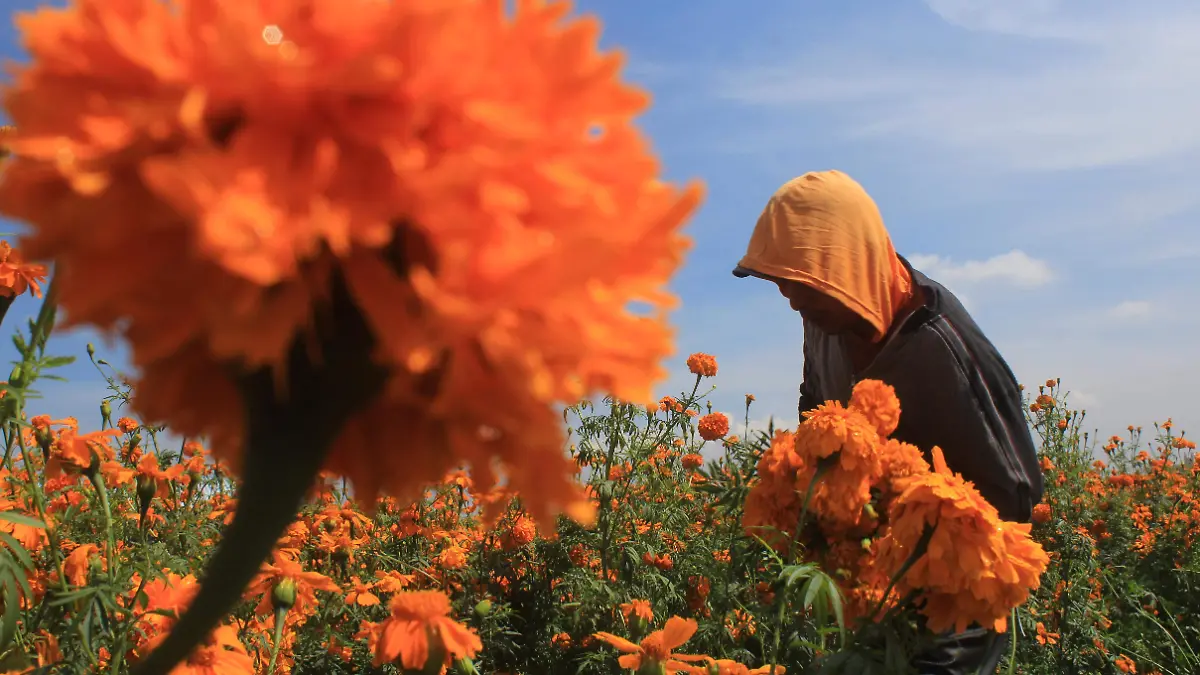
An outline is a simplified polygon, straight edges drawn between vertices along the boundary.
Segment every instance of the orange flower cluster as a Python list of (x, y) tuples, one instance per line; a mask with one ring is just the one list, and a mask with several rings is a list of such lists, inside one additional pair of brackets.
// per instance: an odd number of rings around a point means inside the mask
[[(794, 433), (779, 432), (758, 464), (758, 478), (747, 499), (742, 526), (784, 551), (796, 537), (811, 538), (812, 532), (795, 532), (808, 495), (807, 511), (816, 524), (815, 541), (806, 541), (805, 555), (846, 580), (847, 611), (854, 618), (864, 617), (882, 598), (883, 590), (915, 552), (918, 562), (896, 583), (899, 597), (914, 590), (931, 629), (965, 628), (972, 621), (1003, 630), (1008, 612), (1036, 588), (1048, 561), (1045, 552), (1030, 537), (1030, 526), (1004, 522), (971, 484), (947, 470), (939, 448), (933, 448), (935, 464), (933, 471), (917, 447), (885, 437), (897, 428), (901, 406), (891, 386), (867, 379), (855, 386), (848, 408), (831, 401), (810, 412)], [(917, 550), (927, 527), (934, 529), (927, 549)]]
[(1040, 545), (1030, 538), (1032, 525), (1002, 521), (994, 507), (987, 503), (970, 482), (949, 470), (939, 448), (934, 448), (933, 471), (906, 479), (906, 487), (889, 508), (890, 532), (880, 540), (877, 554), (880, 567), (896, 571), (913, 555), (928, 527), (933, 530), (925, 551), (895, 586), (900, 595), (914, 590), (920, 594), (930, 630), (964, 630), (973, 622), (1004, 632), (1010, 609), (1023, 603), (1032, 589), (1036, 589), (1050, 559)]
[[(383, 491), (409, 495), (465, 459), (486, 478), (497, 458), (541, 523), (561, 509), (586, 519), (587, 505), (569, 479), (574, 469), (562, 455), (556, 402), (575, 401), (591, 390), (605, 389), (625, 400), (647, 400), (673, 342), (663, 316), (637, 316), (627, 308), (635, 300), (666, 310), (674, 301), (665, 286), (688, 244), (679, 229), (701, 199), (698, 186), (681, 192), (659, 180), (660, 167), (633, 122), (649, 97), (618, 79), (621, 57), (597, 52), (598, 20), (565, 20), (568, 3), (519, 2), (511, 13), (500, 0), (470, 2), (322, 0), (296, 4), (249, 0), (230, 12), (227, 0), (182, 0), (176, 3), (81, 0), (66, 8), (44, 8), (18, 20), (32, 59), (18, 69), (3, 99), (16, 127), (0, 196), (0, 212), (29, 223), (28, 254), (62, 262), (60, 303), (71, 322), (123, 333), (141, 376), (136, 404), (147, 419), (170, 424), (179, 435), (212, 438), (215, 451), (236, 467), (245, 420), (233, 378), (236, 370), (269, 366), (281, 376), (288, 352), (341, 279), (376, 339), (372, 359), (390, 373), (383, 393), (344, 428), (325, 466), (351, 477), (364, 501)], [(0, 283), (15, 291), (40, 277), (0, 251)], [(277, 28), (280, 40), (263, 39), (264, 25)]]

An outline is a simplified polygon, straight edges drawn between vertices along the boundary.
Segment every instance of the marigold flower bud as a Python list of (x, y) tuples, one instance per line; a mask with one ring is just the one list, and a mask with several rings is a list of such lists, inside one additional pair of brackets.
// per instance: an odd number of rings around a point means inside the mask
[(23, 368), (21, 364), (16, 364), (12, 369), (9, 376), (8, 381), (9, 386), (13, 388), (19, 388), (25, 385)]
[(136, 491), (141, 514), (145, 514), (148, 510), (152, 501), (157, 493), (157, 485), (153, 477), (144, 475), (139, 475), (136, 481)]
[(476, 604), (474, 609), (475, 615), (480, 618), (486, 617), (492, 611), (492, 601), (485, 599)]
[(271, 601), (274, 608), (278, 610), (290, 610), (295, 604), (297, 591), (295, 581), (290, 578), (285, 577), (278, 582), (272, 589)]

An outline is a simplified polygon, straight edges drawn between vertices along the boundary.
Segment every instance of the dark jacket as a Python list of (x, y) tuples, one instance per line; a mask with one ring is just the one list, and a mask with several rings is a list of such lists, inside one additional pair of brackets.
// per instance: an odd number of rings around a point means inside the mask
[(1033, 439), (1024, 415), (1022, 396), (1011, 370), (956, 297), (942, 286), (917, 271), (901, 258), (912, 274), (915, 290), (924, 296), (925, 304), (891, 331), (875, 361), (861, 374), (856, 375), (839, 337), (827, 335), (807, 320), (804, 325), (804, 381), (800, 389), (799, 409), (802, 414), (827, 400), (849, 401), (853, 385), (863, 379), (878, 379), (894, 387), (901, 404), (900, 423), (892, 437), (923, 449), (928, 460), (935, 445), (941, 448), (948, 466), (971, 481), (1006, 521), (1029, 522), (1033, 506), (1042, 500), (1044, 483)]

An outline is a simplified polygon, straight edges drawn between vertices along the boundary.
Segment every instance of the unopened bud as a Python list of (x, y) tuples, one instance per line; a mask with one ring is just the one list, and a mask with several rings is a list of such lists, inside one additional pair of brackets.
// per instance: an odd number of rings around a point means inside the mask
[(44, 452), (49, 453), (53, 438), (49, 429), (44, 427), (40, 427), (34, 429), (34, 438), (38, 445)]
[(295, 604), (297, 591), (295, 581), (290, 578), (283, 578), (273, 587), (271, 599), (273, 606), (276, 610), (290, 610)]
[(489, 599), (485, 599), (478, 602), (474, 609), (474, 612), (477, 617), (482, 618), (488, 616), (492, 609), (492, 603)]
[(876, 510), (872, 504), (868, 503), (863, 508), (864, 513), (871, 519), (878, 519), (878, 514)]
[(153, 477), (144, 475), (138, 475), (136, 482), (136, 491), (141, 514), (147, 513), (153, 500), (157, 493), (157, 484)]
[(86, 346), (87, 352), (90, 359), (94, 359), (95, 353), (95, 349), (92, 343), (88, 342)]
[(21, 364), (17, 364), (11, 369), (8, 381), (9, 386), (13, 388), (19, 388), (23, 387), (25, 383), (24, 378), (24, 372)]
[(863, 538), (860, 543), (861, 548), (865, 551), (870, 551), (872, 543), (871, 538)]
[(142, 437), (139, 431), (135, 431), (130, 438), (129, 445), (129, 449), (131, 452), (137, 448), (140, 444)]
[(94, 557), (89, 560), (89, 577), (92, 581), (101, 582), (106, 580), (104, 572), (103, 560), (98, 557)]

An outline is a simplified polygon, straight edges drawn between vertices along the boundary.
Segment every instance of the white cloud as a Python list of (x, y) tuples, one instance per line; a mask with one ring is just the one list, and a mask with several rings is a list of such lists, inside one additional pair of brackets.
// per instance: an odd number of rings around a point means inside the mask
[(1109, 308), (1106, 312), (1106, 316), (1111, 319), (1121, 320), (1128, 319), (1146, 318), (1152, 314), (1154, 310), (1154, 305), (1147, 301), (1135, 300), (1121, 302)]
[(1067, 395), (1068, 405), (1077, 408), (1094, 408), (1102, 404), (1102, 400), (1096, 396), (1089, 392), (1076, 389), (1072, 390), (1068, 388)]
[(939, 255), (919, 254), (907, 257), (913, 266), (947, 287), (975, 284), (986, 282), (1006, 284), (1026, 289), (1036, 288), (1047, 284), (1055, 278), (1048, 262), (1032, 257), (1017, 248), (1009, 252), (983, 260), (968, 260), (960, 263)]
[[(1200, 61), (1200, 4), (1166, 0), (1131, 3), (1112, 0), (927, 0), (928, 7), (945, 22), (939, 32), (921, 30), (876, 41), (862, 39), (817, 47), (808, 52), (780, 55), (770, 64), (728, 72), (718, 81), (725, 98), (753, 105), (837, 109), (833, 123), (845, 136), (862, 139), (911, 140), (994, 168), (1056, 170), (1151, 162), (1200, 152)], [(921, 48), (933, 39), (962, 40), (962, 30), (999, 37), (967, 43), (956, 59), (920, 60)], [(819, 61), (821, 69), (798, 66)]]

